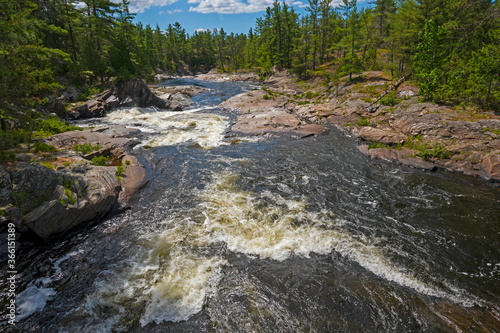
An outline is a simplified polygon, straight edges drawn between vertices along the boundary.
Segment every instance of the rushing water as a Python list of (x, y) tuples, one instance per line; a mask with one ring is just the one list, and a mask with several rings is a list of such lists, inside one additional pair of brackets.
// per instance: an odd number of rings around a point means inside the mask
[(197, 103), (190, 111), (164, 112), (150, 109), (128, 108), (113, 112), (100, 122), (140, 127), (142, 144), (136, 148), (148, 166), (149, 182), (132, 204), (132, 209), (77, 232), (50, 246), (37, 245), (20, 249), (19, 322), (14, 329), (3, 321), (1, 328), (7, 331), (34, 332), (429, 332), (453, 331), (500, 332), (500, 194), (498, 188), (481, 180), (448, 172), (431, 173), (370, 159), (358, 152), (356, 140), (335, 129), (317, 137), (298, 140), (289, 136), (246, 139), (236, 142), (224, 135), (234, 118), (229, 112), (213, 108), (222, 100), (253, 86), (244, 84), (200, 82), (188, 79), (166, 81), (166, 85), (197, 84), (215, 89), (194, 98)]

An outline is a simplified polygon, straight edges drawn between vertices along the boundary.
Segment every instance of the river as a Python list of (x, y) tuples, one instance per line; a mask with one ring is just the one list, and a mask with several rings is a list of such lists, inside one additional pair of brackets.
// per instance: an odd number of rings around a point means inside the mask
[(18, 323), (14, 328), (3, 321), (0, 328), (8, 332), (431, 332), (500, 332), (500, 193), (498, 187), (479, 179), (445, 171), (429, 172), (370, 159), (359, 152), (357, 140), (334, 128), (319, 136), (299, 139), (289, 135), (267, 137), (226, 137), (226, 132), (235, 118), (230, 112), (215, 108), (220, 102), (240, 92), (256, 88), (250, 84), (229, 82), (218, 83), (185, 79), (165, 80), (164, 85), (194, 84), (214, 89), (193, 98), (196, 103), (189, 111), (163, 112), (151, 109), (126, 108), (113, 111), (105, 118), (87, 124), (125, 124), (142, 130), (141, 143), (135, 149), (148, 170), (149, 182), (134, 199), (129, 210), (77, 231), (50, 245), (34, 244), (20, 248), (19, 268)]

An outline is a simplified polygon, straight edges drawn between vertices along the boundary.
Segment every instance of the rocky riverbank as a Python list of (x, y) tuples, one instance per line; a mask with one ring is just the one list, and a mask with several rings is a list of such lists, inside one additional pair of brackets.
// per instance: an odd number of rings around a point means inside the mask
[(138, 132), (123, 128), (103, 129), (98, 132), (89, 130), (68, 132), (45, 138), (43, 142), (57, 148), (56, 153), (28, 154), (19, 157), (32, 163), (22, 162), (10, 163), (0, 167), (0, 205), (2, 213), (0, 219), (1, 223), (14, 222), (20, 234), (31, 232), (44, 240), (48, 240), (75, 227), (97, 220), (113, 212), (127, 208), (133, 194), (144, 184), (146, 174), (144, 166), (133, 156), (129, 154), (129, 149), (138, 142), (133, 138)]
[[(107, 128), (103, 127), (90, 130), (75, 131), (58, 134), (39, 140), (51, 149), (36, 153), (31, 152), (18, 154), (17, 161), (0, 166), (0, 233), (11, 222), (15, 223), (17, 231), (21, 234), (33, 234), (46, 241), (50, 240), (76, 227), (91, 223), (119, 210), (126, 209), (133, 195), (146, 181), (146, 172), (144, 167), (131, 152), (131, 148), (140, 142), (136, 139), (141, 131), (118, 126)], [(115, 108), (127, 106), (153, 107), (177, 111), (185, 108), (193, 103), (189, 98), (208, 90), (197, 86), (168, 87), (154, 86), (148, 87), (143, 80), (135, 79), (127, 82), (119, 83), (88, 101), (71, 107), (66, 118), (73, 119), (102, 117)], [(1, 249), (6, 244), (0, 244)]]
[[(388, 160), (407, 165), (431, 170), (441, 168), (481, 177), (494, 181), (500, 181), (500, 117), (491, 112), (476, 110), (469, 107), (451, 107), (421, 102), (418, 93), (418, 88), (408, 83), (404, 83), (393, 89), (394, 83), (384, 76), (383, 72), (366, 72), (350, 81), (348, 77), (340, 79), (336, 84), (319, 77), (308, 81), (299, 82), (284, 71), (261, 82), (264, 86), (262, 90), (251, 91), (236, 96), (224, 102), (221, 106), (237, 111), (240, 116), (232, 129), (235, 133), (250, 134), (258, 134), (284, 132), (298, 133), (305, 136), (318, 134), (325, 130), (324, 126), (333, 125), (360, 138), (360, 150), (373, 158)], [(228, 78), (222, 74), (212, 73), (198, 76), (203, 79), (208, 78), (212, 80), (219, 74), (219, 81)], [(249, 75), (245, 72), (242, 76), (237, 74), (230, 76), (229, 80), (246, 80)], [(378, 100), (382, 94), (386, 94), (382, 99)]]

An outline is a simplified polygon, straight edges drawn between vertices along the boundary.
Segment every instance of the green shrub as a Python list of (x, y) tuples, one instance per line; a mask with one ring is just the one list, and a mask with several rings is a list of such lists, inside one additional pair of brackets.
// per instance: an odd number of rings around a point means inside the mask
[(445, 159), (449, 159), (451, 156), (451, 154), (447, 149), (436, 142), (431, 149), (426, 147), (423, 148), (417, 153), (415, 155), (427, 160), (430, 158), (435, 157)]
[(130, 165), (132, 163), (128, 160), (126, 161), (125, 162), (126, 165)]
[(51, 163), (47, 161), (42, 161), (44, 162), (40, 162), (40, 164), (52, 170), (56, 169), (55, 168), (54, 164)]
[(123, 165), (119, 165), (121, 166), (118, 166), (116, 173), (117, 177), (121, 177), (123, 174), (124, 170), (124, 166)]
[(3, 163), (15, 160), (16, 158), (16, 156), (14, 152), (8, 151), (0, 151), (0, 163)]
[(33, 146), (33, 148), (37, 153), (40, 152), (54, 152), (56, 151), (55, 147), (46, 144), (42, 142), (35, 142)]
[(319, 92), (315, 93), (314, 93), (311, 91), (307, 91), (305, 94), (305, 98), (307, 99), (311, 99), (316, 97), (319, 96), (320, 93)]
[(7, 150), (13, 148), (22, 143), (26, 143), (28, 140), (29, 136), (27, 132), (19, 130), (11, 130), (7, 131), (0, 131), (0, 151), (5, 150)]
[(84, 144), (77, 144), (73, 146), (73, 150), (76, 152), (79, 152), (83, 154), (88, 154), (92, 152), (93, 151), (97, 151), (101, 148), (97, 143), (94, 147), (91, 143), (86, 143)]
[(78, 100), (81, 101), (85, 101), (94, 95), (98, 94), (104, 90), (96, 86), (85, 86), (83, 89), (83, 90), (78, 97)]
[(76, 200), (73, 196), (70, 190), (66, 189), (65, 190), (65, 195), (67, 196), (68, 200), (68, 201), (70, 204), (74, 204), (76, 201)]
[(370, 124), (370, 120), (365, 118), (366, 117), (361, 117), (361, 118), (357, 120), (358, 125), (362, 127), (365, 126), (369, 126)]
[(39, 126), (37, 133), (40, 137), (44, 137), (52, 135), (69, 131), (78, 130), (82, 130), (80, 127), (72, 125), (68, 125), (57, 117), (53, 116), (44, 119), (40, 121)]
[(386, 146), (379, 142), (375, 142), (373, 141), (369, 144), (368, 149), (385, 148), (386, 148)]
[(384, 96), (380, 101), (380, 104), (387, 106), (393, 106), (397, 105), (400, 101), (396, 96), (396, 91), (392, 91)]
[(110, 157), (100, 156), (96, 156), (92, 158), (92, 164), (96, 166), (104, 166), (108, 160), (109, 158)]

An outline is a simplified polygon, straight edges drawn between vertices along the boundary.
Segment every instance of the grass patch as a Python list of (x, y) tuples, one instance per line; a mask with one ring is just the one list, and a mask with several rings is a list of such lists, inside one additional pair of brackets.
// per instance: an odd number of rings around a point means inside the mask
[(450, 159), (452, 155), (445, 147), (436, 142), (430, 147), (423, 143), (422, 140), (421, 135), (418, 135), (414, 137), (408, 137), (406, 141), (402, 144), (400, 143), (395, 146), (387, 145), (383, 144), (379, 142), (373, 142), (373, 141), (369, 144), (368, 149), (380, 148), (402, 150), (400, 149), (406, 148), (416, 150), (416, 153), (413, 154), (413, 157), (420, 157), (428, 162), (431, 158)]
[(12, 192), (11, 191), (10, 196), (15, 206), (19, 208), (27, 198), (28, 198), (29, 194), (24, 192)]
[(0, 163), (3, 163), (15, 160), (16, 156), (14, 151), (8, 151), (15, 148), (17, 148), (20, 144), (29, 142), (29, 133), (25, 131), (19, 130), (9, 130), (7, 131), (0, 131)]
[(56, 148), (50, 145), (48, 145), (42, 142), (36, 142), (33, 144), (33, 148), (36, 153), (43, 152), (55, 152), (56, 150)]
[(16, 156), (14, 152), (8, 151), (0, 151), (0, 163), (4, 163), (8, 162), (13, 161), (16, 159)]
[(397, 105), (400, 101), (396, 96), (396, 91), (391, 91), (391, 92), (387, 94), (380, 100), (380, 104), (384, 105), (385, 106), (393, 106)]
[(80, 127), (72, 125), (68, 125), (57, 117), (52, 116), (44, 119), (40, 121), (38, 131), (37, 129), (36, 134), (40, 137), (45, 137), (60, 133), (76, 130), (83, 130)]
[(40, 164), (52, 170), (55, 170), (55, 165), (47, 161), (43, 161), (41, 162), (40, 163)]
[(416, 155), (424, 159), (424, 160), (428, 160), (431, 158), (435, 158), (448, 159), (451, 157), (451, 153), (444, 147), (442, 146), (437, 142), (430, 148), (426, 147), (419, 151)]
[(104, 166), (109, 159), (109, 157), (101, 156), (96, 156), (92, 158), (92, 164), (96, 166)]
[(83, 90), (78, 97), (78, 101), (85, 101), (94, 95), (98, 94), (103, 91), (103, 88), (102, 88), (95, 86), (85, 86), (83, 89)]
[(307, 99), (311, 99), (316, 97), (320, 95), (320, 92), (312, 93), (314, 92), (308, 91), (307, 91), (304, 96)]
[(68, 203), (71, 204), (77, 203), (76, 202), (76, 201), (75, 197), (74, 197), (69, 189), (65, 189), (65, 195), (66, 195), (68, 199)]
[(92, 143), (86, 143), (84, 144), (78, 144), (74, 145), (72, 149), (76, 152), (78, 152), (84, 154), (88, 154), (94, 151), (97, 151), (101, 148), (98, 144), (94, 145), (90, 144)]
[(372, 141), (368, 146), (368, 149), (385, 148), (386, 148), (386, 145), (383, 144), (379, 142)]
[(492, 129), (485, 127), (487, 128), (484, 128), (480, 131), (485, 132), (489, 132), (493, 133), (497, 135), (500, 135), (500, 129)]
[(117, 167), (116, 175), (119, 182), (123, 181), (122, 180), (122, 176), (124, 171), (124, 167), (125, 166), (121, 165)]
[(361, 117), (361, 118), (357, 120), (357, 124), (362, 127), (367, 126), (371, 125), (370, 124), (370, 120), (365, 118), (366, 117)]

